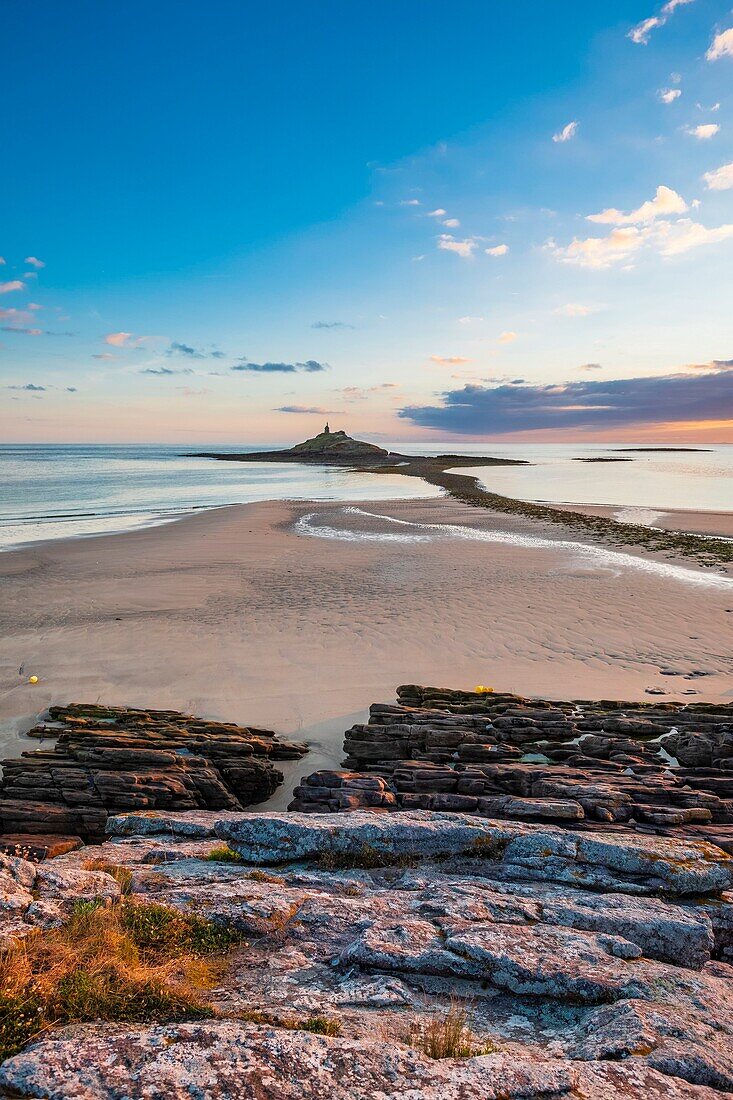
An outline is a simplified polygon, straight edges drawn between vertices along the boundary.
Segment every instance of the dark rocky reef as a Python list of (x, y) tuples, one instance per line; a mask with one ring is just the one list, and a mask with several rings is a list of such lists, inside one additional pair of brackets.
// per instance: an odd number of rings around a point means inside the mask
[(53, 748), (24, 752), (21, 758), (2, 760), (3, 776), (0, 785), (0, 834), (13, 834), (13, 842), (22, 846), (26, 834), (66, 834), (94, 841), (102, 840), (108, 815), (125, 810), (239, 810), (267, 799), (282, 781), (283, 775), (272, 765), (275, 760), (299, 758), (308, 750), (304, 744), (280, 741), (271, 731), (200, 719), (177, 712), (79, 704), (50, 707), (48, 720), (28, 731), (31, 738), (56, 738)]
[(549, 822), (577, 830), (622, 830), (706, 839), (733, 853), (733, 704), (624, 702), (614, 700), (557, 702), (498, 693), (477, 693), (408, 685), (398, 688), (399, 704), (373, 704), (368, 723), (355, 725), (345, 733), (345, 771), (316, 771), (297, 786), (289, 809), (311, 813), (342, 812), (357, 809), (459, 811), (489, 818)]

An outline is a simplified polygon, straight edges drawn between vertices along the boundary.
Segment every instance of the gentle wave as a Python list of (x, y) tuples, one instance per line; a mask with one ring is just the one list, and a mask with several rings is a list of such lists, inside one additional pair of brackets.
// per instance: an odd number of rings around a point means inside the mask
[(593, 545), (567, 540), (554, 540), (537, 536), (484, 530), (451, 524), (417, 523), (371, 512), (355, 507), (346, 507), (340, 510), (344, 515), (356, 515), (405, 528), (413, 528), (413, 533), (368, 532), (315, 524), (319, 513), (312, 512), (301, 517), (294, 526), (299, 532), (314, 537), (351, 541), (372, 541), (409, 543), (428, 542), (443, 538), (495, 543), (528, 549), (566, 550), (585, 561), (613, 569), (620, 575), (627, 568), (686, 583), (728, 590), (733, 589), (733, 578), (716, 574), (710, 574)]

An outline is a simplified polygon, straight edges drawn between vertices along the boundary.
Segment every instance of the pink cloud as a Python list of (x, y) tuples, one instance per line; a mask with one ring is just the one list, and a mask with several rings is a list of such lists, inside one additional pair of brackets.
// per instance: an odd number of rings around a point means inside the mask
[(20, 280), (9, 281), (0, 283), (0, 294), (16, 291), (24, 289), (25, 284)]
[(24, 259), (24, 263), (38, 269), (45, 267), (45, 263), (36, 257), (31, 255)]

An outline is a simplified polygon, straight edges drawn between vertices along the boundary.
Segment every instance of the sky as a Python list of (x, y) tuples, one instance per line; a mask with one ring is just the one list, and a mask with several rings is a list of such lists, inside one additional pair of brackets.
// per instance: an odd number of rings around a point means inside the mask
[(95, 0), (6, 0), (0, 46), (6, 105), (0, 188), (0, 441), (285, 444), (315, 434), (324, 422), (375, 442), (546, 441), (733, 442), (733, 13), (730, 0), (617, 0), (613, 3), (470, 0), (327, 0), (99, 2)]

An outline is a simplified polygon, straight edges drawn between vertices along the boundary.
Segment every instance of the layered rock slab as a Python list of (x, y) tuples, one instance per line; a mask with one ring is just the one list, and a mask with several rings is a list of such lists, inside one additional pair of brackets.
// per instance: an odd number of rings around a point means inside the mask
[(273, 766), (274, 760), (298, 758), (308, 750), (304, 744), (280, 741), (271, 731), (205, 720), (177, 712), (101, 706), (94, 703), (50, 707), (49, 720), (29, 730), (29, 737), (56, 740), (53, 748), (24, 753), (21, 758), (2, 760), (3, 775), (0, 785), (0, 832), (8, 834), (77, 834), (86, 840), (102, 840), (107, 816), (125, 809), (214, 810), (238, 810), (269, 798), (282, 780), (282, 773)]

